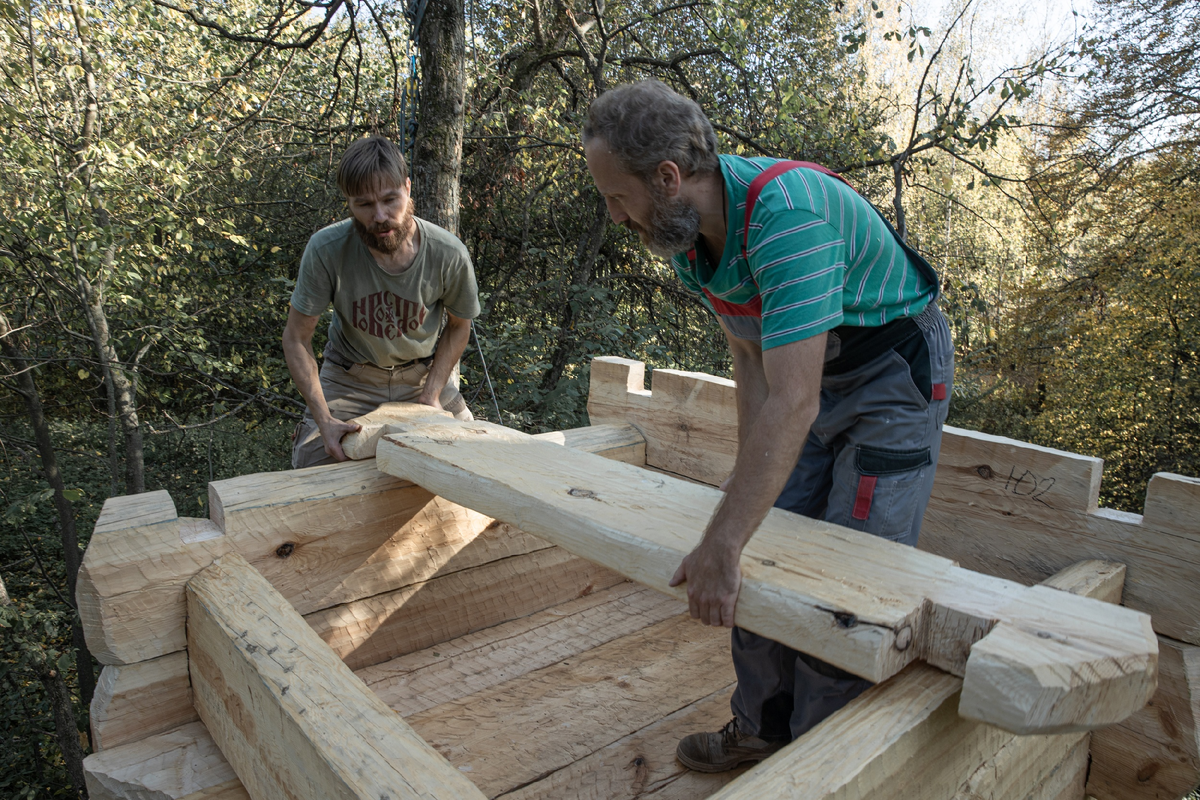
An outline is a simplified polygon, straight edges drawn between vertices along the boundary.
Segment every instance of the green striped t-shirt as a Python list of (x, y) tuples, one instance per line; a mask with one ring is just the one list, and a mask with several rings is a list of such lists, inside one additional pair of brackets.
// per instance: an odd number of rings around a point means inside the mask
[(719, 265), (712, 266), (701, 247), (675, 256), (672, 263), (684, 284), (698, 293), (736, 337), (760, 341), (764, 350), (802, 340), (840, 326), (877, 327), (900, 318), (918, 315), (936, 294), (937, 285), (915, 266), (875, 209), (844, 182), (811, 169), (793, 169), (771, 180), (762, 190), (752, 211), (746, 256), (742, 255), (747, 189), (756, 176), (776, 162), (773, 158), (721, 155), (720, 161), (728, 199), (727, 240)]

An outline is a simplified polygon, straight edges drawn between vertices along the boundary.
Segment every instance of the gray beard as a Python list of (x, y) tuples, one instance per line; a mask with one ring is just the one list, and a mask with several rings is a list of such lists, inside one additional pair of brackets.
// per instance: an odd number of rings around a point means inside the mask
[(669, 260), (675, 255), (690, 249), (699, 237), (700, 223), (700, 214), (697, 208), (681, 198), (672, 198), (656, 193), (652, 209), (651, 217), (646, 228), (637, 230), (641, 234), (648, 250), (654, 255)]

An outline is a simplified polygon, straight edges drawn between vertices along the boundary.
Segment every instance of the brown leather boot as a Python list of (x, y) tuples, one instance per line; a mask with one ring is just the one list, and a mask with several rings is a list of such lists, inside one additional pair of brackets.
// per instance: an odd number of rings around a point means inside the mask
[(712, 773), (730, 770), (743, 763), (763, 761), (787, 745), (787, 741), (770, 741), (754, 736), (746, 735), (740, 731), (736, 717), (720, 731), (712, 733), (699, 733), (684, 737), (678, 745), (676, 755), (679, 762), (690, 769), (701, 772)]

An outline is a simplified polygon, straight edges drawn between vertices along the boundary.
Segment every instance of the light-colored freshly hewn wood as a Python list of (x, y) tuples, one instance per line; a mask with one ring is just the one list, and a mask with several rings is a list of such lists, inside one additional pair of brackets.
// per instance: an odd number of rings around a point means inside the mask
[(109, 498), (104, 504), (93, 530), (93, 536), (115, 530), (142, 527), (176, 520), (178, 516), (173, 500), (164, 489), (140, 494)]
[[(448, 412), (414, 403), (387, 403), (368, 414), (351, 420), (362, 427), (359, 431), (349, 434), (342, 441), (343, 450), (350, 459), (358, 460), (374, 458), (379, 439), (390, 431), (390, 426), (396, 424), (412, 424), (424, 421), (442, 421), (453, 416)], [(606, 458), (640, 464), (645, 464), (645, 438), (633, 425), (623, 424), (602, 425), (537, 434), (536, 438), (597, 453), (603, 453)]]
[(513, 789), (570, 764), (702, 697), (729, 685), (734, 678), (728, 651), (728, 630), (695, 626), (687, 616), (677, 616), (549, 667), (449, 703), (443, 704), (407, 718), (412, 727), (489, 796)]
[[(958, 717), (955, 711), (963, 681), (925, 665), (916, 663), (888, 681), (875, 686), (756, 769), (714, 796), (714, 800), (759, 800), (764, 797), (812, 800), (923, 800), (1027, 797), (1051, 774), (1059, 760), (1090, 734), (1074, 733), (1045, 736), (1015, 736), (992, 726)], [(1060, 592), (1113, 596), (1113, 576), (1119, 573), (1119, 565), (1093, 562), (1066, 570), (1046, 582)]]
[(646, 439), (637, 428), (627, 423), (590, 426), (560, 431), (547, 432), (533, 435), (536, 439), (599, 455), (611, 460), (642, 466), (646, 463)]
[[(492, 524), (489, 518), (434, 497), (419, 487), (378, 472), (372, 462), (355, 462), (298, 470), (245, 476), (209, 484), (211, 521), (178, 518), (168, 496), (160, 492), (108, 499), (84, 559), (77, 590), (89, 648), (103, 664), (131, 664), (184, 649), (184, 582), (226, 552), (240, 552), (304, 614), (469, 567), (471, 557), (494, 558), (497, 554), (470, 546), (477, 536)], [(627, 425), (549, 434), (549, 439), (619, 459), (640, 460), (644, 451), (635, 428)], [(509, 536), (510, 555), (537, 548), (529, 536)]]
[(229, 550), (229, 542), (209, 520), (180, 518), (136, 527), (107, 529), (91, 538), (81, 566), (76, 589), (79, 611), (89, 649), (102, 664), (132, 664), (184, 649), (184, 586), (187, 579)]
[(588, 409), (591, 425), (633, 423), (646, 437), (646, 465), (717, 485), (732, 472), (737, 447), (735, 384), (729, 380), (699, 373), (656, 368), (652, 375), (652, 392), (645, 389), (645, 365), (641, 362), (615, 357), (597, 357), (592, 360)]
[(1094, 732), (1091, 747), (1093, 759), (1087, 791), (1098, 800), (1152, 800), (1181, 798), (1200, 785), (1200, 743), (1196, 734), (1200, 727), (1200, 648), (1159, 636), (1159, 688), (1147, 706), (1119, 724)]
[(366, 599), (320, 611), (305, 617), (310, 626), (351, 669), (363, 668), (477, 630), (566, 601), (625, 581), (624, 576), (557, 548), (552, 547), (496, 561)]
[(377, 441), (387, 430), (389, 425), (398, 421), (414, 423), (424, 420), (433, 420), (453, 418), (451, 412), (416, 403), (385, 403), (370, 413), (350, 420), (361, 426), (360, 430), (346, 435), (342, 440), (343, 451), (348, 458), (358, 460), (374, 458)]
[(238, 779), (188, 795), (182, 800), (252, 800)]
[[(1200, 479), (1164, 474), (1151, 478), (1144, 517), (1095, 507), (1101, 463), (1096, 459), (946, 426), (938, 471), (919, 547), (957, 561), (964, 567), (1028, 584), (1036, 583), (1081, 560), (1098, 559), (1126, 564), (1128, 571), (1124, 604), (1151, 614), (1156, 632), (1184, 642), (1200, 644), (1200, 536)], [(644, 364), (626, 359), (596, 358), (592, 363), (589, 414), (593, 423), (633, 423), (647, 435), (647, 464), (715, 484), (727, 476), (736, 455), (736, 413), (732, 383), (720, 379), (656, 369), (651, 392), (644, 389)], [(674, 450), (675, 437), (685, 435), (692, 450), (708, 454), (707, 459), (676, 459), (668, 464), (657, 454)], [(659, 397), (659, 374), (674, 385)], [(705, 420), (703, 425), (692, 426), (691, 419)]]
[[(937, 476), (919, 547), (958, 561), (964, 567), (1025, 583), (1035, 583), (1079, 560), (1099, 558), (1122, 563), (1128, 567), (1124, 604), (1151, 614), (1156, 632), (1190, 644), (1200, 642), (1200, 479), (1160, 473), (1151, 479), (1143, 516), (1094, 507), (1096, 460), (947, 427)], [(1152, 706), (1094, 737), (1092, 776), (1114, 775), (1115, 794), (1104, 797), (1180, 797), (1180, 786), (1200, 783), (1200, 770), (1194, 757), (1196, 734), (1192, 713), (1154, 711)], [(689, 421), (671, 411), (673, 400), (658, 405), (645, 389), (642, 364), (608, 358), (608, 364), (593, 364), (589, 410), (594, 422), (630, 422), (642, 427), (650, 438)], [(736, 414), (723, 399), (709, 402), (707, 409), (687, 411), (711, 419), (724, 412), (727, 417), (702, 446), (713, 450), (715, 468), (687, 473), (716, 483), (736, 454)], [(1189, 691), (1164, 665), (1158, 698), (1176, 698), (1163, 707), (1185, 708)], [(1133, 736), (1122, 744), (1104, 745), (1109, 736)], [(1121, 734), (1128, 725), (1135, 725), (1140, 734)], [(650, 441), (647, 452), (657, 452)]]
[(1059, 572), (1042, 582), (1042, 585), (1116, 605), (1121, 604), (1126, 571), (1126, 565), (1098, 560), (1086, 560), (1073, 565)]
[(628, 581), (565, 603), (363, 669), (355, 674), (391, 708), (406, 718), (441, 703), (449, 702), (570, 658), (585, 651), (686, 611), (682, 603)]
[(233, 770), (202, 723), (194, 722), (168, 732), (158, 734), (92, 754), (84, 760), (85, 779), (91, 800), (190, 800), (201, 796), (213, 800), (233, 800), (246, 796)]
[(1165, 531), (1172, 532), (1193, 540), (1200, 538), (1200, 478), (1167, 473), (1159, 473), (1151, 477), (1147, 490), (1147, 497), (1143, 515), (1143, 524)]
[(1076, 800), (1082, 800), (1084, 788), (1083, 774), (1078, 769), (1079, 758), (1086, 760), (1090, 733), (1023, 737), (1016, 738), (1003, 746), (973, 772), (951, 800), (1033, 800), (1038, 797), (1053, 800), (1067, 793)]
[(277, 591), (239, 554), (228, 554), (188, 582), (188, 650), (196, 706), (204, 723), (252, 797), (264, 800), (275, 798), (461, 798), (482, 797), (476, 788), (432, 749), (360, 682), (323, 644)]
[[(1092, 557), (1125, 564), (1128, 570), (1124, 593), (1124, 604), (1151, 614), (1156, 632), (1186, 642), (1200, 645), (1200, 583), (1194, 579), (1200, 568), (1200, 531), (1188, 535), (1171, 528), (1154, 528), (1153, 519), (1108, 509), (1090, 510), (1081, 506), (1081, 498), (1057, 494), (1078, 464), (1064, 458), (1053, 464), (1040, 449), (1007, 439), (1004, 447), (980, 439), (977, 433), (947, 429), (931, 501), (926, 514), (919, 547), (957, 560), (962, 566), (1031, 584), (1074, 562)], [(1156, 490), (1178, 483), (1160, 474), (1153, 480)], [(1148, 495), (1148, 510), (1159, 504)]]
[(231, 548), (245, 557), (303, 614), (432, 577), (492, 523), (490, 519), (447, 502), (403, 481), (384, 479), (369, 461), (234, 478), (210, 484), (210, 512), (233, 544)]
[(730, 718), (731, 685), (688, 705), (650, 725), (627, 735), (587, 756), (532, 783), (499, 796), (507, 800), (634, 800), (642, 798), (690, 800), (705, 798), (746, 771), (748, 766), (723, 773), (701, 773), (688, 770), (676, 761), (674, 754), (679, 739), (694, 732), (719, 730)]
[(96, 751), (107, 749), (173, 729), (198, 719), (192, 703), (191, 690), (188, 678), (186, 652), (181, 651), (131, 665), (111, 665), (104, 667), (96, 686), (89, 713), (93, 745)]
[[(1154, 689), (1157, 644), (1145, 615), (1041, 587), (1026, 587), (959, 569), (943, 559), (874, 537), (773, 509), (742, 555), (743, 582), (736, 611), (739, 625), (804, 650), (871, 680), (883, 680), (917, 657), (964, 676), (961, 713), (1021, 733), (1084, 730), (1121, 720), (1145, 704)], [(518, 525), (659, 590), (682, 597), (683, 588), (668, 589), (667, 582), (683, 556), (694, 547), (721, 495), (716, 490), (541, 443), (515, 431), (483, 423), (422, 425), (382, 439), (376, 460), (382, 471), (417, 479), (432, 491)]]

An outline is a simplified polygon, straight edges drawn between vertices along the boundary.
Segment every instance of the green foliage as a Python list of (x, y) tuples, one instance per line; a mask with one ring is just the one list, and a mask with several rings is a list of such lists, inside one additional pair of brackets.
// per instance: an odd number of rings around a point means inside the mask
[(0, 697), (0, 714), (8, 743), (0, 752), (0, 794), (9, 798), (70, 797), (66, 767), (54, 737), (44, 736), (30, 721), (52, 717), (38, 674), (68, 675), (74, 671), (74, 651), (70, 646), (69, 621), (61, 611), (40, 609), (30, 602), (22, 601), (8, 605), (0, 604)]
[[(1200, 194), (1187, 149), (1137, 159), (1118, 182), (1104, 183), (1078, 122), (1106, 120), (1130, 127), (1114, 110), (1143, 91), (1135, 74), (1100, 39), (1086, 44), (1111, 92), (1065, 119), (1058, 136), (1033, 138), (1018, 113), (1063, 66), (1051, 53), (987, 79), (976, 76), (955, 37), (897, 21), (885, 3), (834, 13), (826, 3), (734, 0), (654, 6), (632, 3), (545, 4), (489, 0), (472, 5), (460, 232), (475, 261), (485, 307), (462, 365), (465, 393), (475, 414), (531, 431), (586, 425), (589, 359), (602, 354), (643, 359), (648, 365), (729, 374), (728, 349), (711, 315), (629, 231), (612, 227), (586, 171), (578, 133), (589, 101), (613, 84), (656, 76), (698, 100), (713, 117), (724, 151), (796, 157), (859, 171), (852, 179), (870, 197), (903, 193), (911, 240), (940, 271), (960, 361), (951, 422), (1107, 458), (1104, 502), (1135, 511), (1153, 470), (1200, 473), (1196, 235)], [(352, 6), (339, 15), (288, 17), (294, 6), (204, 0), (178, 12), (154, 0), (106, 0), (85, 7), (0, 2), (0, 169), (10, 190), (0, 197), (0, 305), (27, 360), (5, 363), (0, 389), (0, 570), (16, 603), (0, 614), (0, 725), (17, 737), (3, 755), (0, 795), (63, 794), (66, 780), (35, 666), (51, 664), (74, 682), (63, 549), (53, 503), (12, 374), (29, 368), (45, 403), (82, 544), (130, 455), (119, 439), (111, 374), (127, 374), (145, 442), (146, 489), (167, 489), (183, 516), (206, 516), (208, 480), (287, 467), (291, 428), (301, 409), (278, 345), (298, 261), (310, 233), (346, 214), (330, 175), (340, 151), (356, 136), (376, 130), (395, 135), (403, 78), (395, 37), (399, 8)], [(1173, 66), (1155, 61), (1148, 73), (1190, 75), (1190, 44)], [(873, 67), (869, 57), (883, 48), (906, 75)], [(1158, 17), (1180, 6), (1167, 0), (1147, 6), (1151, 33)], [(1184, 97), (1170, 120), (1194, 123)]]

